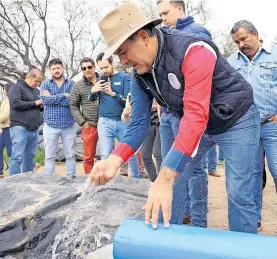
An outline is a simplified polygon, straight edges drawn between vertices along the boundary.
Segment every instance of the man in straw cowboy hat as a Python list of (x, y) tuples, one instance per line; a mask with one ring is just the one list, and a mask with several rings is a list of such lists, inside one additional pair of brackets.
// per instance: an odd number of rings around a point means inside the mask
[[(184, 216), (184, 190), (191, 172), (193, 172), (200, 160), (213, 145), (220, 144), (226, 156), (226, 177), (229, 212), (229, 230), (253, 233), (257, 233), (257, 215), (253, 198), (252, 177), (252, 163), (258, 147), (259, 125), (259, 114), (257, 109), (253, 104), (253, 93), (251, 87), (236, 70), (231, 67), (221, 55), (217, 47), (212, 41), (193, 34), (186, 34), (178, 31), (158, 29), (154, 27), (162, 22), (162, 20), (148, 21), (135, 4), (127, 3), (121, 5), (103, 18), (99, 23), (99, 27), (109, 48), (103, 58), (104, 60), (114, 53), (119, 56), (121, 64), (133, 66), (131, 86), (132, 102), (132, 113), (131, 122), (121, 142), (107, 159), (99, 162), (95, 165), (89, 178), (95, 185), (103, 185), (113, 178), (117, 171), (139, 148), (147, 135), (150, 118), (152, 101), (154, 97), (160, 105), (167, 108), (174, 116), (181, 119), (178, 134), (171, 149), (164, 160), (159, 174), (149, 191), (148, 201), (145, 206), (145, 221), (148, 225), (151, 219), (153, 228), (157, 228), (160, 210), (161, 210), (165, 227), (169, 227), (169, 222), (181, 224)], [(202, 210), (208, 211), (203, 204)]]

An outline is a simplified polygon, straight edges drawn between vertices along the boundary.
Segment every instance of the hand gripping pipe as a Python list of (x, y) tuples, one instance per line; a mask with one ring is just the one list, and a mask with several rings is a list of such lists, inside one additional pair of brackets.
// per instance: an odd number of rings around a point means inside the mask
[(121, 225), (117, 231), (114, 239), (113, 250), (114, 259), (277, 259), (277, 237), (228, 231), (193, 227), (182, 225), (171, 225), (169, 229), (165, 229), (161, 223), (157, 230), (153, 230), (150, 226), (146, 226), (144, 222), (139, 220), (126, 220)]

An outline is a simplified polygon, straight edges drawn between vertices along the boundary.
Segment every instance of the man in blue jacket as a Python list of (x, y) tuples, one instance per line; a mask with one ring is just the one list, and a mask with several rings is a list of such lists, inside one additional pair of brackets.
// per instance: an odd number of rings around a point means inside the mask
[(195, 23), (194, 18), (191, 16), (185, 16), (185, 5), (184, 1), (180, 1), (158, 0), (160, 1), (157, 1), (159, 16), (163, 19), (163, 23), (167, 28), (171, 29), (175, 29), (188, 33), (192, 33), (211, 39), (211, 35), (209, 31), (203, 26), (201, 24)]
[[(207, 175), (203, 166), (206, 161), (206, 157), (201, 165), (195, 170), (190, 179), (188, 184), (188, 188), (186, 191), (184, 223), (190, 223), (194, 225), (206, 227), (207, 223), (207, 198), (208, 194), (207, 183)], [(176, 29), (186, 33), (193, 33), (211, 40), (211, 34), (205, 27), (200, 24), (195, 23), (193, 17), (189, 16), (185, 17), (185, 5), (184, 1), (169, 1), (159, 0), (157, 4), (159, 16), (163, 19), (163, 23), (167, 29)], [(180, 118), (172, 115), (167, 109), (163, 109), (163, 112), (161, 116), (160, 131), (161, 136), (162, 156), (164, 160), (177, 136), (179, 130)], [(216, 149), (209, 153), (209, 159), (211, 155), (216, 156)], [(212, 157), (214, 161), (217, 159)], [(213, 149), (215, 149), (214, 145)]]
[[(120, 142), (126, 130), (126, 124), (121, 121), (121, 117), (126, 101), (127, 96), (130, 91), (130, 75), (116, 70), (114, 64), (112, 56), (106, 60), (102, 60), (104, 53), (100, 53), (96, 58), (96, 62), (104, 76), (108, 77), (108, 82), (101, 80), (92, 87), (89, 96), (89, 100), (93, 102), (99, 98), (99, 107), (98, 114), (99, 118), (97, 127), (102, 160), (107, 158), (113, 150), (115, 137)], [(134, 178), (140, 178), (140, 174), (138, 164), (138, 160), (136, 156), (133, 156), (129, 161), (131, 173)]]

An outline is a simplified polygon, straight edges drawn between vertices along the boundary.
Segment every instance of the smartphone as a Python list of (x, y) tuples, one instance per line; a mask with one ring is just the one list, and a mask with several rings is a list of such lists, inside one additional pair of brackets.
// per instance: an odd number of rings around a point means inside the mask
[(130, 102), (132, 101), (131, 98), (131, 93), (128, 93), (126, 103), (127, 101), (127, 105), (132, 103)]
[(101, 75), (100, 80), (104, 80), (105, 82), (109, 82), (109, 76), (103, 75)]

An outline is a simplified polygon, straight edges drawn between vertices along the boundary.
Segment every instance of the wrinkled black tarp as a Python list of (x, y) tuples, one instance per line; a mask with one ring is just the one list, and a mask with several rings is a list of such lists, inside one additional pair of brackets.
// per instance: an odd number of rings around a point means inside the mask
[(86, 177), (82, 177), (73, 180), (66, 177), (60, 177), (51, 175), (35, 174), (23, 174), (0, 180), (0, 196), (2, 201), (0, 204), (0, 256), (11, 255), (21, 253), (18, 258), (37, 258), (29, 254), (39, 254), (44, 253), (49, 245), (53, 243), (55, 237), (62, 228), (62, 223), (66, 216), (66, 211), (70, 206), (81, 194), (81, 188), (84, 184)]
[(38, 174), (24, 174), (0, 180), (0, 197), (4, 202), (0, 203), (0, 257), (9, 256), (22, 259), (63, 259), (68, 258), (73, 259), (86, 258), (100, 248), (112, 243), (115, 232), (124, 219), (143, 216), (142, 208), (145, 203), (150, 182), (146, 180), (138, 180), (119, 176), (104, 187), (96, 187), (90, 184), (85, 188), (86, 177), (80, 177), (73, 179), (51, 175)]
[(1, 228), (0, 229), (0, 256), (4, 256), (7, 255), (26, 251), (30, 251), (35, 254), (43, 253), (47, 248), (53, 241), (56, 235), (58, 234), (62, 227), (62, 218), (40, 218), (34, 219), (22, 218), (15, 221)]

